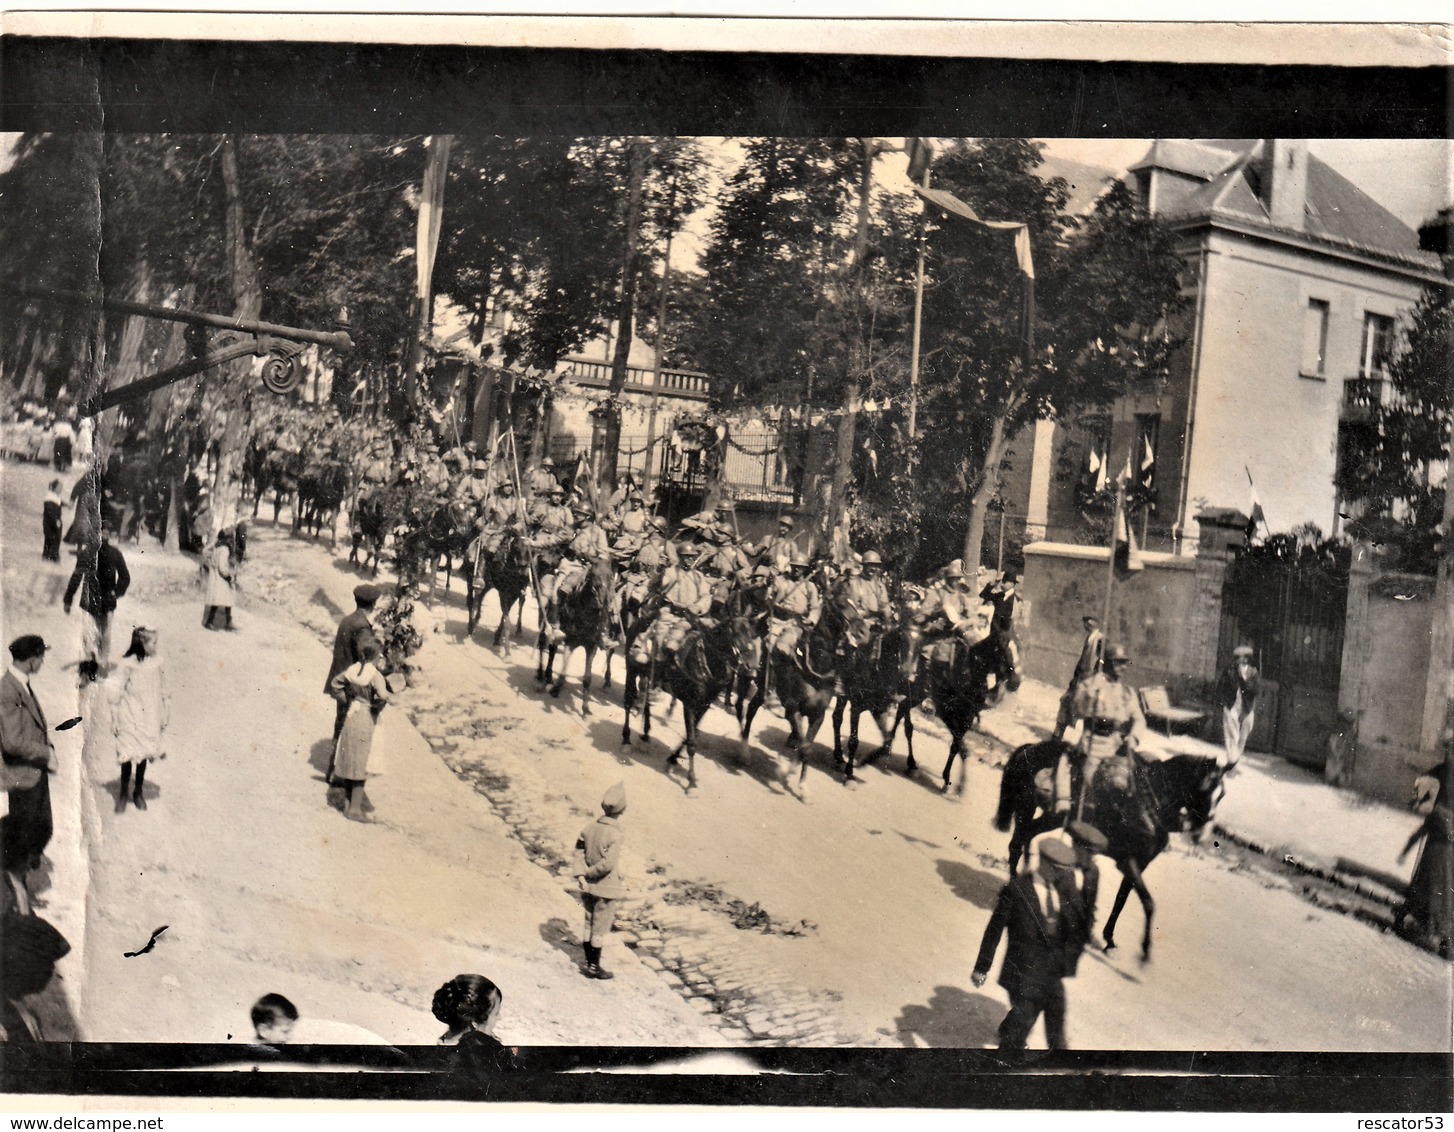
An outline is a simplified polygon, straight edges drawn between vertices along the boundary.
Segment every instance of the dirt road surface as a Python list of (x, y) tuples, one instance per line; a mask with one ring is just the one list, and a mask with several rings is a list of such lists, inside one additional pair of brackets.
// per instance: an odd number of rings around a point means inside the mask
[[(252, 530), (236, 634), (202, 631), (195, 563), (155, 545), (123, 546), (138, 581), (117, 614), (116, 655), (134, 623), (159, 626), (173, 703), (167, 758), (148, 773), (149, 811), (112, 813), (118, 767), (100, 739), (65, 738), (61, 756), (82, 771), (55, 801), (75, 808), (80, 852), (57, 859), (54, 905), (85, 897), (84, 944), (62, 970), (89, 1040), (221, 1040), (245, 1028), (247, 1006), (264, 991), (284, 992), (313, 1020), (363, 1028), (393, 1043), (431, 1042), (441, 1030), (427, 1009), (434, 988), (458, 971), (481, 970), (506, 990), (500, 1037), (515, 1044), (820, 1045), (971, 1048), (992, 1045), (1007, 1002), (995, 983), (975, 991), (968, 975), (1005, 868), (1005, 837), (990, 826), (1004, 747), (974, 735), (963, 800), (940, 794), (933, 778), (903, 776), (903, 741), (853, 789), (831, 775), (826, 730), (812, 752), (806, 803), (782, 788), (784, 722), (765, 711), (744, 756), (726, 712), (709, 713), (697, 795), (663, 765), (679, 735), (660, 695), (652, 742), (622, 747), (619, 687), (582, 718), (576, 679), (558, 701), (536, 690), (529, 613), (525, 641), (491, 650), (484, 629), (467, 641), (459, 587), (420, 615), (425, 639), (417, 681), (382, 718), (379, 775), (368, 784), (378, 823), (356, 826), (325, 805), (322, 777), (333, 705), (321, 692), (333, 630), (359, 580), (338, 550), (294, 538), (263, 519)], [(1146, 874), (1157, 904), (1153, 961), (1139, 962), (1140, 909), (1134, 899), (1122, 919), (1117, 951), (1089, 953), (1068, 988), (1070, 1042), (1075, 1048), (1145, 1050), (1409, 1051), (1450, 1049), (1451, 983), (1448, 965), (1365, 923), (1306, 903), (1292, 884), (1176, 838)], [(38, 631), (59, 644), (36, 689), (56, 718), (75, 700), (78, 625), (57, 607), (69, 564), (41, 564), (38, 518), (46, 471), (9, 465), (4, 478), (4, 634)], [(637, 894), (605, 956), (617, 979), (594, 984), (579, 975), (579, 912), (567, 866), (576, 836), (613, 782), (627, 785), (628, 869)], [(915, 738), (920, 761), (936, 775), (947, 748), (931, 720)], [(1099, 916), (1104, 920), (1119, 877), (1103, 860)], [(162, 923), (169, 928), (149, 955), (124, 959)]]

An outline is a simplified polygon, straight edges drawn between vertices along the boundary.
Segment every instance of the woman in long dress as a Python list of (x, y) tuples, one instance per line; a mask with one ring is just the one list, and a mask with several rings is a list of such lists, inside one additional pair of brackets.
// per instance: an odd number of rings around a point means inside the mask
[(148, 763), (165, 757), (161, 736), (168, 722), (169, 710), (164, 691), (161, 662), (157, 658), (157, 634), (155, 630), (139, 627), (133, 631), (131, 643), (121, 662), (111, 694), (112, 724), (117, 760), (120, 765), (120, 780), (115, 812), (122, 813), (126, 808), (133, 767), (135, 771), (134, 789), (130, 799), (139, 811), (148, 809), (143, 787)]
[(372, 809), (364, 789), (377, 715), (391, 699), (385, 680), (378, 666), (381, 651), (376, 641), (369, 640), (360, 649), (362, 659), (334, 677), (331, 687), (335, 696), (348, 704), (348, 710), (336, 747), (332, 787), (342, 787), (345, 794), (345, 816), (354, 821), (369, 822), (368, 811)]
[(236, 568), (229, 532), (223, 531), (218, 537), (215, 545), (207, 555), (203, 626), (209, 629), (233, 630), (232, 613)]

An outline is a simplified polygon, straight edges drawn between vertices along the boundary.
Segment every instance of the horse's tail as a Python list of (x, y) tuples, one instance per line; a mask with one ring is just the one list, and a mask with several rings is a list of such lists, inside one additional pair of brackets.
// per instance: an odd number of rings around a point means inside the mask
[(1027, 758), (1027, 748), (1021, 747), (1012, 753), (1003, 770), (1000, 784), (998, 806), (993, 819), (994, 828), (1001, 832), (1009, 832), (1016, 807), (1019, 780), (1024, 776), (1020, 768)]

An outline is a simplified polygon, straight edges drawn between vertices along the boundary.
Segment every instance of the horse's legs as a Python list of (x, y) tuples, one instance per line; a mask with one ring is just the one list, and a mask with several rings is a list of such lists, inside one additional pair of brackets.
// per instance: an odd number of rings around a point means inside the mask
[(906, 775), (911, 775), (916, 771), (917, 766), (913, 751), (913, 734), (914, 730), (912, 718), (913, 695), (912, 693), (901, 702), (895, 721), (902, 720), (907, 744), (907, 759), (905, 769)]
[[(550, 694), (553, 698), (557, 698), (561, 695), (565, 682), (569, 662), (576, 648), (567, 642), (560, 653), (560, 668), (551, 685)], [(552, 643), (550, 651), (550, 662), (547, 666), (547, 683), (551, 682), (553, 664), (557, 654), (558, 645)]]
[[(537, 641), (537, 666), (536, 679), (537, 683), (545, 683), (547, 676), (546, 658), (547, 642), (544, 626), (542, 625)], [(555, 653), (552, 646), (550, 651), (552, 658)]]
[(609, 690), (612, 686), (611, 665), (615, 649), (613, 648), (607, 648), (604, 653), (602, 688), (603, 693)]
[(859, 705), (854, 703), (850, 712), (850, 733), (847, 748), (847, 756), (845, 770), (845, 783), (857, 780), (854, 771), (860, 743), (859, 736), (859, 728), (862, 711)]
[[(493, 647), (498, 650), (510, 615), (510, 605), (502, 592), (500, 596), (501, 604), (501, 618), (493, 637)], [(521, 601), (523, 609), (523, 595)], [(480, 601), (483, 603), (483, 596)]]
[(1123, 871), (1122, 880), (1111, 910), (1103, 930), (1104, 949), (1109, 952), (1115, 948), (1114, 935), (1115, 927), (1134, 884), (1129, 875)]
[(683, 703), (683, 715), (685, 726), (685, 742), (688, 759), (688, 784), (687, 791), (689, 795), (695, 794), (698, 788), (698, 782), (695, 770), (696, 747), (698, 734), (698, 725), (705, 714), (707, 705), (696, 708), (689, 704)]
[[(836, 699), (831, 717), (834, 737), (833, 756), (835, 763), (841, 765), (843, 761), (843, 745), (841, 731), (843, 718), (847, 705), (847, 696), (841, 696)], [(856, 714), (853, 722), (856, 726)]]
[(1149, 961), (1151, 953), (1152, 930), (1155, 907), (1154, 901), (1145, 883), (1140, 864), (1133, 859), (1128, 859), (1125, 866), (1126, 874), (1142, 903), (1144, 914), (1144, 922), (1141, 959), (1143, 963)]
[[(590, 715), (590, 697), (592, 681), (592, 668), (597, 647), (594, 643), (585, 646), (585, 654), (582, 683), (583, 693), (581, 713), (583, 717)], [(561, 675), (564, 681), (564, 666)]]
[(631, 740), (630, 727), (630, 717), (636, 701), (639, 676), (638, 670), (634, 667), (628, 657), (623, 683), (623, 717), (622, 746), (630, 745)]
[(951, 729), (951, 742), (948, 757), (942, 774), (942, 792), (947, 794), (951, 787), (951, 773), (957, 756), (961, 755), (961, 750), (963, 739), (963, 735)]

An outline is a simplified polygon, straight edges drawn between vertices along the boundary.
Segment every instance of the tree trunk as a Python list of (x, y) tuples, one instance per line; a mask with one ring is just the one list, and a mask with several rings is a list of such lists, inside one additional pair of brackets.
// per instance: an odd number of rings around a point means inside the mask
[(850, 281), (848, 331), (851, 337), (848, 354), (849, 361), (843, 413), (838, 426), (834, 470), (830, 495), (827, 537), (829, 547), (842, 550), (847, 540), (839, 534), (846, 522), (847, 493), (856, 436), (857, 415), (861, 407), (861, 382), (867, 371), (867, 344), (864, 311), (866, 301), (864, 279), (873, 166), (879, 148), (873, 138), (862, 138), (863, 162), (860, 175), (856, 230)]
[(971, 497), (968, 525), (962, 551), (963, 569), (968, 576), (981, 565), (986, 510), (998, 487), (998, 469), (1003, 456), (1005, 440), (1005, 417), (997, 416), (992, 419), (991, 437), (982, 465), (978, 486)]
[[(212, 492), (211, 527), (206, 534), (206, 545), (210, 547), (218, 532), (237, 523), (243, 451), (245, 441), (252, 363), (249, 357), (228, 364), (224, 378), (224, 424), (218, 443), (218, 457)], [(221, 167), (225, 198), (226, 253), (233, 295), (233, 315), (239, 319), (258, 320), (261, 314), (262, 290), (257, 265), (246, 238), (242, 206), (236, 137), (230, 134), (222, 140)]]
[(648, 142), (642, 138), (632, 138), (628, 145), (628, 175), (623, 262), (617, 309), (617, 333), (607, 396), (615, 407), (607, 423), (596, 479), (603, 491), (613, 491), (616, 485), (616, 465), (619, 453), (620, 427), (619, 403), (628, 375), (628, 364), (634, 329), (634, 309), (638, 274), (642, 200), (648, 157)]

